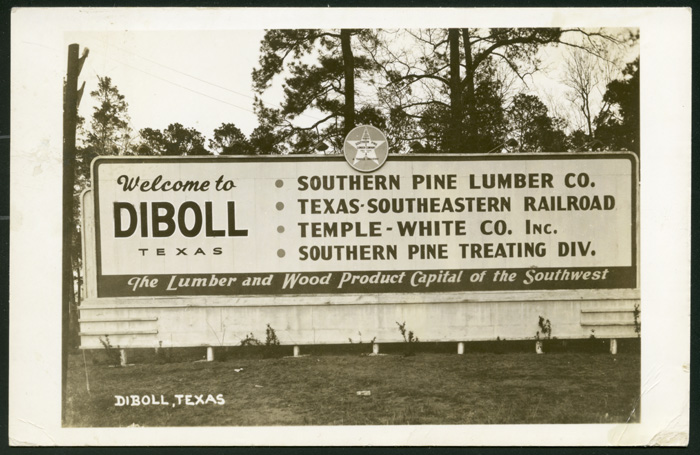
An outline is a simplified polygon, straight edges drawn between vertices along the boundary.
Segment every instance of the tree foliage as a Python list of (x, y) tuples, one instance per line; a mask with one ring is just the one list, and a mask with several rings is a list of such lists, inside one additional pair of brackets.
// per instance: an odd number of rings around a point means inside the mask
[(82, 205), (81, 196), (84, 190), (90, 186), (90, 167), (93, 159), (99, 156), (120, 155), (128, 155), (132, 144), (130, 121), (128, 113), (128, 104), (124, 96), (113, 83), (110, 77), (97, 75), (97, 89), (89, 93), (96, 103), (88, 125), (81, 116), (78, 120), (78, 128), (81, 139), (76, 148), (73, 195), (72, 254), (73, 275), (77, 285), (78, 292), (76, 298), (77, 303), (81, 301), (82, 265), (82, 248), (81, 227)]
[[(449, 29), (321, 29), (267, 30), (260, 44), (260, 59), (252, 74), (258, 124), (248, 138), (234, 123), (222, 123), (207, 140), (199, 131), (174, 122), (164, 129), (143, 128), (137, 138), (131, 138), (126, 101), (109, 78), (100, 78), (98, 89), (91, 94), (101, 100), (87, 128), (85, 156), (104, 154), (140, 154), (161, 156), (231, 155), (339, 152), (349, 129), (358, 124), (370, 124), (386, 131), (392, 152), (485, 153), (495, 150), (510, 139), (520, 140), (519, 152), (581, 150), (595, 139), (610, 149), (638, 149), (638, 71), (629, 66), (622, 77), (614, 80), (620, 69), (610, 62), (610, 49), (626, 39), (633, 41), (639, 36), (623, 37), (624, 31), (548, 28), (453, 28)], [(572, 105), (563, 110), (538, 88), (532, 86), (534, 73), (543, 69), (542, 50), (554, 46), (568, 46), (570, 55), (562, 82), (570, 87)], [(279, 106), (264, 102), (271, 91), (283, 94)], [(543, 95), (549, 109), (538, 98)]]
[(96, 155), (121, 155), (127, 152), (130, 144), (131, 136), (131, 130), (129, 126), (128, 105), (123, 96), (112, 82), (111, 78), (98, 76), (98, 88), (89, 94), (97, 101), (90, 124), (90, 129), (87, 133), (86, 146), (92, 148)]
[(221, 126), (215, 129), (213, 139), (209, 139), (209, 147), (219, 155), (245, 155), (252, 154), (254, 150), (249, 141), (240, 129), (232, 123), (222, 123)]
[[(522, 28), (518, 29), (430, 29), (378, 32), (370, 53), (381, 69), (386, 82), (381, 98), (392, 112), (392, 118), (403, 119), (402, 129), (412, 136), (411, 140), (427, 141), (427, 150), (435, 148), (452, 153), (472, 153), (485, 152), (502, 141), (504, 133), (504, 89), (507, 83), (498, 69), (505, 66), (522, 81), (539, 68), (538, 51), (543, 45), (560, 42), (561, 29)], [(410, 44), (397, 48), (394, 41)], [(405, 124), (413, 124), (412, 132)], [(386, 38), (392, 36), (399, 37), (395, 40)]]
[(640, 150), (640, 91), (639, 58), (627, 64), (623, 72), (622, 78), (612, 81), (608, 84), (604, 99), (610, 108), (601, 111), (595, 120), (596, 126), (596, 138), (608, 146), (607, 148), (619, 150), (629, 150), (639, 154)]
[[(272, 138), (287, 144), (289, 153), (310, 152), (309, 146), (323, 140), (336, 143), (356, 125), (358, 111), (363, 109), (362, 103), (356, 104), (358, 92), (357, 81), (372, 71), (373, 63), (367, 56), (358, 54), (358, 49), (354, 42), (371, 38), (367, 30), (345, 30), (298, 29), (294, 30), (267, 30), (261, 44), (259, 65), (252, 73), (254, 90), (258, 93), (256, 108), (260, 123), (269, 132), (275, 132)], [(260, 97), (270, 87), (275, 77), (284, 73), (283, 87), (284, 98), (279, 108), (264, 107)], [(265, 152), (282, 147), (266, 144)]]
[(560, 128), (557, 120), (549, 117), (547, 108), (537, 96), (526, 94), (518, 94), (514, 99), (508, 111), (511, 133), (518, 142), (518, 153), (553, 153), (566, 151), (566, 136)]
[(140, 131), (140, 135), (142, 140), (137, 149), (137, 153), (142, 155), (183, 156), (202, 156), (212, 154), (205, 147), (205, 137), (198, 131), (193, 128), (188, 128), (179, 123), (173, 123), (162, 131), (149, 128), (145, 128)]
[[(548, 46), (566, 46), (593, 60), (606, 60), (608, 46), (617, 46), (620, 41), (616, 34), (602, 29), (593, 30), (548, 28), (465, 28), (455, 29), (380, 30), (368, 51), (378, 66), (385, 83), (379, 91), (379, 100), (391, 114), (389, 120), (398, 120), (396, 131), (404, 141), (402, 148), (414, 141), (421, 141), (424, 151), (437, 150), (444, 152), (483, 153), (506, 140), (508, 120), (504, 118), (504, 109), (512, 100), (511, 92), (515, 80), (525, 94), (531, 91), (532, 75), (542, 69), (541, 50)], [(562, 121), (551, 116), (557, 130), (562, 130)], [(557, 148), (562, 147), (561, 134), (556, 134)], [(588, 105), (585, 110), (591, 119), (594, 113)], [(388, 126), (390, 133), (394, 125), (391, 121)]]
[(570, 91), (568, 95), (569, 99), (583, 118), (586, 131), (590, 141), (593, 139), (593, 116), (592, 97), (595, 90), (600, 81), (599, 76), (599, 64), (594, 56), (579, 49), (574, 49), (568, 55), (565, 60), (565, 75), (562, 82), (568, 87)]
[(95, 157), (109, 155), (127, 155), (132, 144), (131, 129), (129, 125), (128, 104), (110, 77), (97, 75), (98, 85), (97, 89), (90, 92), (90, 96), (95, 99), (96, 103), (88, 126), (83, 118), (79, 118), (79, 129), (81, 140), (76, 152), (76, 171), (75, 180), (78, 193), (87, 187), (89, 182), (90, 164)]

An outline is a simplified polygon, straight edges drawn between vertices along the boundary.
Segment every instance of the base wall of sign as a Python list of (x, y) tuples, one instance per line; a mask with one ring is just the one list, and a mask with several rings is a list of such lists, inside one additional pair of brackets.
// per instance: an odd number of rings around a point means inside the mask
[(289, 299), (279, 304), (272, 303), (265, 306), (248, 305), (245, 299), (206, 298), (176, 299), (87, 299), (80, 308), (81, 347), (87, 349), (102, 349), (101, 339), (108, 335), (111, 346), (125, 348), (183, 347), (202, 346), (237, 346), (250, 333), (264, 342), (267, 324), (273, 328), (282, 344), (292, 345), (339, 344), (359, 341), (383, 343), (403, 341), (396, 323), (403, 323), (423, 342), (480, 341), (502, 339), (513, 340), (534, 339), (539, 328), (539, 316), (551, 321), (552, 336), (561, 339), (589, 338), (592, 334), (597, 338), (637, 338), (635, 309), (640, 299), (553, 300), (549, 299), (521, 301), (473, 301), (462, 295), (462, 301), (419, 303), (396, 302), (364, 304), (359, 296), (355, 303), (323, 304), (321, 300), (295, 303)]

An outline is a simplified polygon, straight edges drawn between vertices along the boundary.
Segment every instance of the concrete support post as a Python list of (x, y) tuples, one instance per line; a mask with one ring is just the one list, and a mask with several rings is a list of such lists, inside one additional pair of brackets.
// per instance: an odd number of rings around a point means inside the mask
[(457, 354), (459, 355), (463, 355), (464, 353), (464, 344), (463, 342), (459, 342), (457, 345)]
[(300, 355), (300, 347), (295, 345), (293, 348), (293, 356), (295, 357), (299, 357)]
[(372, 347), (372, 351), (374, 355), (378, 355), (379, 353), (379, 344), (375, 343), (373, 343)]
[(214, 353), (213, 347), (209, 346), (208, 348), (207, 346), (207, 361), (214, 361), (215, 358)]
[(538, 354), (542, 354), (544, 353), (542, 343), (542, 341), (536, 341), (536, 353)]
[(122, 366), (126, 366), (127, 364), (127, 354), (125, 349), (120, 349), (120, 365)]
[(610, 339), (610, 352), (612, 355), (616, 355), (617, 353), (617, 340), (615, 339)]

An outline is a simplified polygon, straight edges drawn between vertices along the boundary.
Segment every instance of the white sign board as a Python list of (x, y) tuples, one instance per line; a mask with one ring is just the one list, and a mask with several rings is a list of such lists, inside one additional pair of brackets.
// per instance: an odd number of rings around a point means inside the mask
[(351, 169), (342, 157), (101, 158), (95, 161), (93, 171), (98, 232), (98, 297), (162, 295), (252, 295), (565, 289), (637, 288), (636, 252), (636, 158), (630, 153), (584, 155), (392, 156), (379, 171), (364, 174)]

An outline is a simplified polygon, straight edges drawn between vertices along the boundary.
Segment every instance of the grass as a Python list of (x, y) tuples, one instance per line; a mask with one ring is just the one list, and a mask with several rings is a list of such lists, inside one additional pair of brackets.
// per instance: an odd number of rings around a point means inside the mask
[[(111, 367), (98, 360), (99, 353), (90, 353), (87, 368), (91, 393), (86, 390), (85, 371), (82, 354), (72, 355), (69, 362), (67, 400), (67, 425), (76, 427), (173, 426), (337, 425), (476, 424), (639, 422), (640, 358), (638, 351), (622, 351), (616, 357), (606, 353), (563, 352), (537, 356), (532, 352), (468, 352), (464, 355), (419, 352), (414, 356), (331, 355), (264, 359), (237, 355), (220, 362), (183, 361), (186, 352), (190, 357), (201, 358), (205, 351), (200, 349), (175, 350), (159, 363), (143, 358), (147, 362), (120, 368)], [(171, 406), (176, 402), (175, 394), (223, 394), (225, 405)], [(164, 396), (170, 406), (115, 406), (115, 395), (148, 395)], [(359, 390), (371, 390), (371, 396), (357, 396)]]

